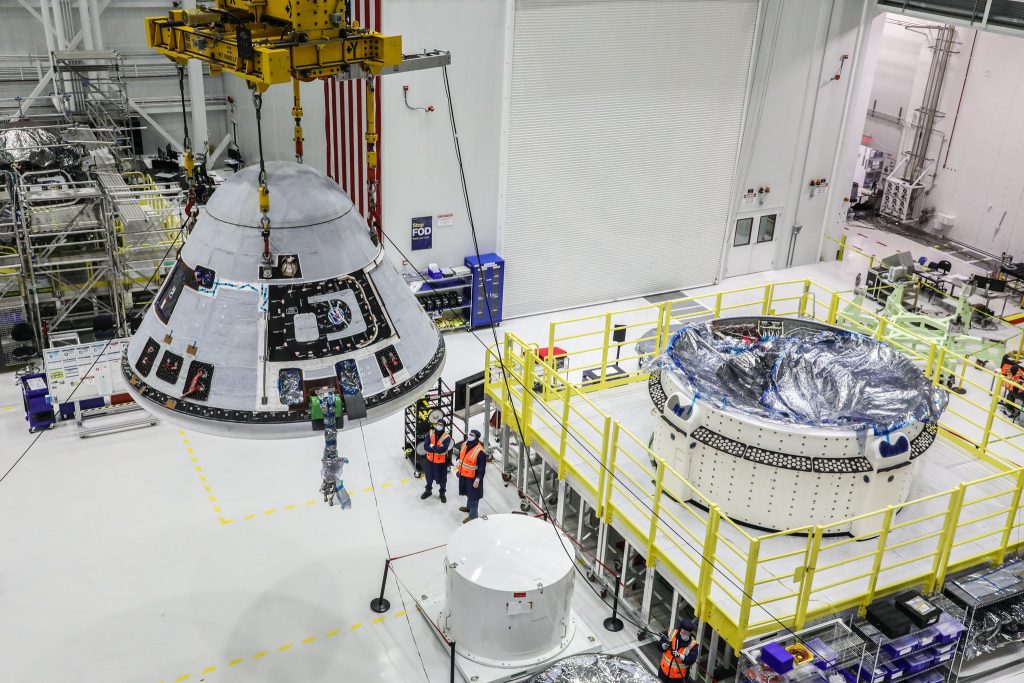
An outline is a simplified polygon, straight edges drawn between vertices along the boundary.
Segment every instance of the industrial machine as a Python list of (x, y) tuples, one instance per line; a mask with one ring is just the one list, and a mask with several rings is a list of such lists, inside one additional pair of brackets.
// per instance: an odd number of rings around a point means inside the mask
[(433, 622), (435, 632), (447, 646), (454, 642), (455, 663), (465, 680), (487, 683), (521, 679), (523, 674), (547, 668), (555, 659), (599, 650), (600, 644), (591, 630), (575, 615), (572, 605), (575, 571), (572, 544), (562, 532), (553, 528), (550, 522), (520, 514), (485, 515), (458, 528), (449, 539), (446, 549), (444, 593), (426, 597), (420, 607), (425, 617)]
[[(943, 361), (943, 378), (952, 389), (957, 371), (958, 356), (969, 357), (983, 363), (999, 363), (1005, 351), (1005, 341), (987, 339), (966, 333), (976, 322), (976, 307), (970, 301), (976, 290), (974, 281), (963, 282), (953, 313), (946, 315), (929, 315), (908, 306), (909, 294), (918, 290), (920, 283), (904, 275), (903, 277), (877, 279), (870, 285), (878, 292), (885, 292), (884, 307), (879, 315), (895, 324), (886, 327), (886, 337), (909, 349), (926, 353), (931, 344), (948, 349)], [(863, 288), (857, 283), (852, 301), (837, 314), (837, 324), (861, 333), (877, 329), (879, 319), (866, 313), (865, 299), (872, 296), (870, 289)]]
[[(872, 534), (877, 530), (879, 519), (861, 514), (907, 500), (917, 461), (936, 439), (938, 418), (946, 406), (946, 394), (929, 382), (909, 358), (879, 341), (809, 320), (766, 317), (738, 317), (688, 325), (672, 335), (665, 353), (650, 364), (649, 395), (661, 417), (654, 432), (653, 450), (664, 455), (677, 472), (734, 519), (763, 529), (785, 529), (829, 523), (826, 533)], [(670, 493), (684, 499), (690, 498), (689, 488), (680, 482)], [(833, 520), (852, 518), (856, 521), (833, 525)]]

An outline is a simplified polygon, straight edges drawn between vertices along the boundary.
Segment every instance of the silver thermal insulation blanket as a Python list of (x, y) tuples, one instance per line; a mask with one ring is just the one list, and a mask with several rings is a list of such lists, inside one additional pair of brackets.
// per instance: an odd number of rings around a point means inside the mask
[(641, 664), (621, 657), (599, 654), (584, 654), (564, 658), (545, 671), (539, 673), (530, 679), (530, 683), (657, 683), (657, 678), (646, 670)]
[(41, 169), (51, 169), (64, 168), (76, 164), (81, 156), (81, 150), (77, 146), (67, 145), (54, 133), (46, 129), (33, 127), (18, 127), (0, 130), (0, 165), (7, 166), (17, 165), (22, 168)]
[(694, 400), (702, 400), (724, 410), (732, 410), (769, 421), (816, 427), (873, 431), (882, 435), (914, 422), (935, 423), (948, 403), (944, 390), (934, 386), (906, 355), (869, 337), (844, 331), (818, 331), (789, 336), (752, 336), (708, 323), (691, 324), (677, 331), (670, 339), (665, 353), (653, 359), (646, 367), (675, 373), (694, 392)]

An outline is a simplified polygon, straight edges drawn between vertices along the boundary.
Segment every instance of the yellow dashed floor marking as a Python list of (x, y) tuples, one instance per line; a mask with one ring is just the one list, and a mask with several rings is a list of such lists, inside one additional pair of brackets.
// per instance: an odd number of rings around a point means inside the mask
[[(282, 653), (294, 649), (294, 643), (285, 643), (277, 647), (259, 651), (252, 655), (250, 659), (257, 660), (265, 658), (273, 651)], [(200, 671), (200, 676), (217, 671), (218, 665), (210, 665)], [(243, 662), (245, 658), (236, 658), (227, 662), (225, 667), (234, 667)], [(299, 642), (304, 645), (314, 643), (319, 639), (315, 636), (308, 636)], [(175, 683), (181, 683), (192, 677), (193, 673), (185, 673), (176, 678)], [(335, 629), (325, 633), (324, 638), (331, 638), (341, 634), (341, 629)], [(347, 628), (351, 631), (357, 631), (365, 625), (358, 621)], [(379, 624), (385, 621), (388, 615), (381, 615), (373, 620), (372, 624)], [(393, 618), (399, 618), (406, 615), (406, 610), (399, 610), (392, 614)]]

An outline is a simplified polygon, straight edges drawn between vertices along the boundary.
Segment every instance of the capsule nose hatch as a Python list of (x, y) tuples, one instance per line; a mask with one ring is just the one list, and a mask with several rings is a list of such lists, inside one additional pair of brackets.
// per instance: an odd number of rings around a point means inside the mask
[(328, 388), (343, 397), (339, 428), (375, 421), (414, 402), (436, 382), (443, 368), (445, 349), (440, 333), (389, 260), (346, 194), (322, 172), (294, 162), (267, 163), (268, 183), (276, 196), (271, 208), (270, 263), (264, 263), (258, 202), (258, 167), (245, 168), (220, 186), (206, 206), (122, 358), (122, 371), (137, 402), (154, 415), (177, 425), (208, 433), (255, 438), (282, 438), (312, 434), (310, 396)]

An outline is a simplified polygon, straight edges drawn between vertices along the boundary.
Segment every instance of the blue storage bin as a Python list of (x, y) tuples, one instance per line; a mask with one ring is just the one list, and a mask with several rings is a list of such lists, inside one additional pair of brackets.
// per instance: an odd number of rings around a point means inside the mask
[(867, 657), (862, 660), (859, 673), (860, 680), (866, 683), (884, 683), (890, 680), (888, 670), (883, 664), (876, 667), (873, 658)]
[(965, 629), (964, 625), (953, 617), (946, 613), (942, 613), (939, 621), (933, 627), (939, 632), (939, 636), (935, 640), (939, 644), (949, 643), (958, 640), (960, 636)]
[(932, 665), (939, 664), (951, 660), (954, 656), (956, 652), (955, 648), (955, 644), (950, 644), (947, 649), (942, 652), (931, 651), (932, 657)]
[(939, 636), (939, 632), (935, 627), (930, 626), (918, 632), (916, 635), (921, 647), (928, 647), (934, 644)]
[(922, 671), (930, 667), (933, 662), (933, 657), (931, 653), (927, 652), (916, 652), (909, 655), (902, 660), (905, 666), (905, 669), (908, 674), (914, 674)]
[(922, 645), (916, 635), (907, 635), (882, 644), (882, 650), (891, 657), (896, 658), (904, 657), (920, 647)]
[(943, 654), (947, 652), (955, 651), (957, 646), (957, 641), (947, 643), (939, 644), (932, 647), (931, 650), (935, 655)]
[(909, 677), (909, 673), (907, 672), (905, 663), (901, 660), (894, 660), (881, 665), (888, 671), (888, 681), (902, 681)]
[(794, 656), (778, 643), (770, 642), (762, 647), (761, 654), (761, 662), (769, 667), (775, 672), (781, 674), (785, 674), (791, 671), (794, 667)]

